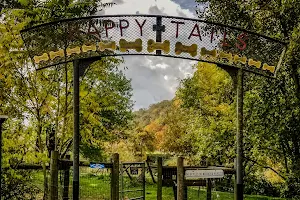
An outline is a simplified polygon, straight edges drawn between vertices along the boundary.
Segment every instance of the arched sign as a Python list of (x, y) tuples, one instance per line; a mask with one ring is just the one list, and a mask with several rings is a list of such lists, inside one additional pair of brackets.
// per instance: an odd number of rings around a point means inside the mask
[[(73, 111), (74, 117), (73, 140), (73, 199), (79, 199), (79, 145), (80, 141), (79, 118), (79, 68), (87, 65), (86, 58), (90, 62), (105, 56), (146, 55), (170, 57), (215, 63), (222, 67), (238, 68), (266, 76), (275, 77), (285, 53), (286, 44), (278, 40), (239, 28), (224, 25), (201, 20), (167, 16), (145, 15), (108, 15), (104, 16), (96, 16), (74, 19), (68, 19), (44, 24), (23, 30), (21, 33), (29, 54), (33, 61), (40, 69), (50, 66), (73, 61)], [(236, 199), (243, 199), (243, 162), (242, 158), (243, 140), (243, 70), (238, 70), (237, 77), (237, 148)], [(112, 192), (113, 199), (119, 199), (119, 190), (115, 188)], [(113, 163), (119, 163), (119, 157), (115, 154)], [(113, 166), (113, 170), (118, 177), (119, 169)], [(117, 179), (112, 179), (117, 185)]]
[(42, 67), (54, 65), (79, 59), (95, 57), (111, 56), (138, 55), (150, 55), (180, 58), (207, 62), (225, 65), (238, 68), (242, 68), (248, 71), (274, 77), (280, 65), (280, 61), (285, 51), (285, 43), (262, 35), (238, 28), (201, 20), (167, 16), (145, 15), (115, 15), (113, 16), (96, 16), (74, 19), (68, 19), (41, 25), (26, 29), (21, 32), (24, 41), (34, 63)]

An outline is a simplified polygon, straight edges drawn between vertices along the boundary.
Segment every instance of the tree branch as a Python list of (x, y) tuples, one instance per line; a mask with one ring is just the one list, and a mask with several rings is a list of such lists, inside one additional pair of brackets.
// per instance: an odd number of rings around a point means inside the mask
[(270, 169), (271, 170), (283, 179), (286, 180), (286, 176), (285, 178), (282, 174), (282, 172), (278, 172), (274, 169), (272, 167), (266, 166), (262, 164), (261, 164), (256, 161), (244, 156), (245, 159), (254, 163), (266, 169)]

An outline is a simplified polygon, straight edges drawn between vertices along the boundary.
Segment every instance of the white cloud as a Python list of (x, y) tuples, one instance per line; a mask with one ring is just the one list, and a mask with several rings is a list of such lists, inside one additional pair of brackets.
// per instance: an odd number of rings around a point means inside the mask
[[(124, 71), (126, 76), (132, 79), (132, 86), (134, 90), (134, 94), (133, 99), (136, 103), (135, 105), (135, 109), (145, 108), (151, 104), (167, 99), (171, 99), (173, 98), (177, 88), (180, 81), (181, 80), (194, 72), (192, 65), (196, 63), (181, 59), (175, 58), (154, 57), (146, 56), (126, 56), (125, 59), (125, 65), (129, 69)], [(166, 67), (154, 67), (152, 66), (156, 66), (161, 65)]]
[(105, 10), (105, 14), (136, 14), (137, 12), (140, 14), (158, 14), (169, 15), (178, 16), (191, 17), (195, 17), (195, 16), (190, 10), (181, 8), (182, 7), (178, 4), (170, 0), (114, 0), (117, 4), (112, 7)]
[[(125, 72), (127, 77), (132, 79), (133, 94), (134, 94), (132, 99), (136, 102), (134, 109), (138, 109), (147, 107), (151, 104), (167, 99), (172, 99), (174, 96), (179, 83), (181, 79), (185, 78), (193, 73), (192, 65), (196, 63), (187, 60), (152, 56), (125, 56), (125, 64), (120, 67), (120, 69), (124, 69), (124, 65), (129, 68)], [(113, 0), (118, 4), (99, 14), (156, 14), (176, 16), (194, 18), (195, 16), (190, 10), (181, 8), (179, 4), (170, 0)]]

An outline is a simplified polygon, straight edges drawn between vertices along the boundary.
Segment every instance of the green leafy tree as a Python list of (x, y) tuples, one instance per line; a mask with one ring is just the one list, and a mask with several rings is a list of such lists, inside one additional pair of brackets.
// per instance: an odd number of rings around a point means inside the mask
[[(69, 152), (72, 146), (72, 64), (67, 64), (58, 66), (41, 71), (37, 71), (30, 61), (20, 36), (20, 30), (29, 25), (34, 25), (62, 18), (89, 15), (112, 4), (101, 4), (101, 1), (71, 1), (67, 3), (62, 1), (46, 1), (42, 3), (34, 1), (16, 1), (17, 9), (4, 7), (1, 14), (2, 18), (0, 26), (0, 84), (1, 88), (0, 107), (1, 112), (10, 116), (10, 125), (17, 124), (15, 134), (20, 135), (29, 150), (21, 154), (22, 158), (16, 161), (10, 152), (6, 153), (7, 169), (14, 170), (22, 162), (29, 162), (43, 165), (44, 177), (44, 199), (47, 199), (48, 183), (46, 165), (49, 161), (49, 152), (55, 148), (59, 151), (62, 158)], [(123, 60), (112, 58), (105, 58), (91, 65), (85, 72), (81, 78), (80, 96), (81, 100), (81, 122), (82, 144), (81, 153), (88, 158), (95, 158), (104, 157), (103, 149), (95, 147), (101, 146), (102, 142), (116, 139), (116, 135), (121, 134), (131, 116), (132, 102), (130, 101), (131, 93), (130, 81), (116, 68)], [(17, 149), (24, 148), (18, 143), (13, 143), (7, 133), (7, 143)], [(95, 150), (93, 154), (88, 150)]]
[[(299, 158), (299, 102), (300, 98), (299, 75), (299, 24), (300, 5), (298, 1), (282, 1), (278, 0), (256, 1), (239, 1), (227, 0), (223, 1), (209, 0), (209, 10), (204, 16), (207, 20), (215, 21), (241, 27), (288, 42), (288, 50), (283, 64), (278, 72), (276, 80), (267, 80), (264, 78), (247, 74), (245, 86), (246, 90), (245, 95), (245, 140), (246, 146), (245, 150), (246, 162), (246, 166), (250, 166), (257, 165), (261, 168), (271, 170), (285, 181), (285, 186), (283, 190), (283, 195), (289, 197), (298, 198), (300, 189), (299, 182)], [(272, 166), (281, 166), (278, 170), (274, 170)], [(266, 163), (270, 158), (272, 163)]]
[(179, 154), (183, 152), (187, 155), (194, 156), (196, 160), (200, 161), (202, 157), (206, 157), (211, 160), (215, 160), (215, 164), (232, 164), (233, 160), (235, 127), (234, 111), (233, 84), (230, 77), (226, 72), (212, 64), (200, 63), (196, 66), (197, 70), (192, 77), (183, 80), (176, 94), (175, 102), (173, 108), (168, 114), (166, 118), (166, 123), (168, 127), (167, 132), (167, 140), (165, 146), (166, 150)]

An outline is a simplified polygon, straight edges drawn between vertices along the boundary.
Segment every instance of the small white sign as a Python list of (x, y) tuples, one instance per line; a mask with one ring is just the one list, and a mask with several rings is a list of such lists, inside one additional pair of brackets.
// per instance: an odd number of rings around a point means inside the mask
[(204, 178), (223, 178), (224, 176), (224, 171), (222, 170), (186, 170), (185, 173), (185, 178), (187, 179)]

